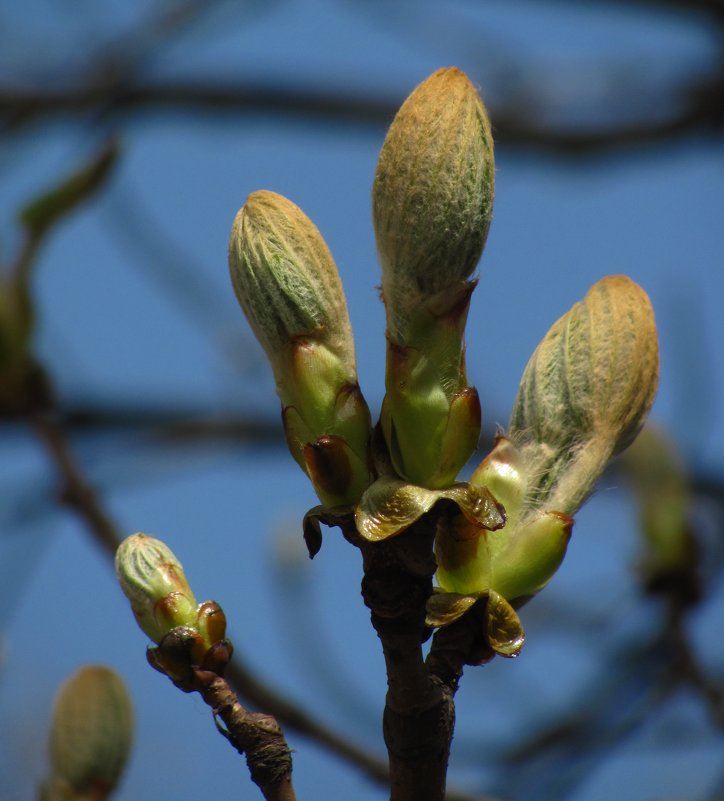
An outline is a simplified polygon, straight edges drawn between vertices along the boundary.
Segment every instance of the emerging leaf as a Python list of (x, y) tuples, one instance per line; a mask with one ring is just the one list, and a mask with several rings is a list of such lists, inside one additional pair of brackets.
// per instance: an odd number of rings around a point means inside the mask
[(445, 490), (431, 490), (389, 477), (382, 477), (372, 484), (364, 494), (356, 510), (355, 517), (358, 532), (369, 541), (380, 541), (401, 533), (429, 511), (441, 500), (449, 500), (456, 504), (466, 519), (476, 528), (501, 528), (505, 522), (504, 511), (487, 490), (475, 488), (466, 483), (458, 483)]

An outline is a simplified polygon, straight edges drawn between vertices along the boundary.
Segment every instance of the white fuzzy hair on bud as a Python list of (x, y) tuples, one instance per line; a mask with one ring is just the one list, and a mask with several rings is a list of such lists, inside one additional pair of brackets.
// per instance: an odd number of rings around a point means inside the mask
[(511, 419), (509, 436), (520, 449), (527, 468), (532, 489), (529, 497), (537, 509), (542, 505), (571, 515), (586, 498), (609, 460), (631, 443), (643, 424), (653, 402), (658, 384), (659, 361), (657, 333), (651, 304), (644, 290), (626, 276), (616, 275), (603, 278), (592, 287), (584, 298), (554, 324), (536, 349), (524, 371)]

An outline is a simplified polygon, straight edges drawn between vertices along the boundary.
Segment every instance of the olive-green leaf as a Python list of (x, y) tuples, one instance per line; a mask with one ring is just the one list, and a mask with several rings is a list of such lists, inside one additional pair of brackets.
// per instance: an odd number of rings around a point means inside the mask
[(426, 603), (426, 618), (425, 622), (428, 627), (439, 627), (447, 625), (460, 618), (479, 599), (475, 596), (441, 592), (432, 594)]
[(510, 604), (497, 592), (490, 589), (488, 599), (488, 608), (487, 631), (488, 641), (495, 652), (502, 656), (510, 658), (518, 655), (524, 644), (525, 634), (520, 620), (517, 614)]
[(486, 489), (474, 487), (466, 483), (458, 483), (445, 490), (432, 490), (389, 477), (381, 477), (364, 492), (356, 511), (355, 518), (358, 531), (368, 541), (380, 541), (401, 533), (432, 509), (437, 502), (444, 499), (454, 502), (467, 519), (483, 528), (494, 529), (502, 527), (505, 522), (504, 511)]
[(20, 212), (20, 220), (25, 227), (37, 235), (45, 231), (101, 188), (111, 173), (119, 154), (117, 142), (111, 140), (82, 167), (71, 175), (65, 176), (56, 184), (27, 204)]

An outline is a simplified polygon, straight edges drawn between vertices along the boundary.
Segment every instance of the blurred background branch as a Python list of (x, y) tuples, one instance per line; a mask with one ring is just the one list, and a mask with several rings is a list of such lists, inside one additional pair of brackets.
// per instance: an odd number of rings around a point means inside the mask
[[(54, 646), (56, 660), (34, 657), (47, 674), (78, 658), (84, 646), (127, 653), (123, 632), (106, 633), (115, 611), (104, 590), (88, 591), (73, 558), (93, 562), (49, 498), (60, 494), (110, 552), (122, 533), (152, 524), (178, 530), (198, 568), (241, 621), (232, 679), (244, 697), (305, 737), (299, 771), (318, 779), (320, 762), (303, 763), (312, 740), (361, 770), (373, 783), (341, 784), (340, 798), (377, 799), (386, 776), (378, 734), (367, 723), (380, 709), (359, 710), (384, 691), (375, 672), (376, 645), (350, 623), (359, 572), (332, 534), (310, 572), (303, 560), (281, 569), (258, 544), (283, 513), (303, 514), (308, 497), (293, 494), (302, 475), (286, 480), (286, 453), (271, 384), (239, 319), (229, 311), (223, 264), (227, 221), (209, 223), (264, 180), (310, 189), (303, 199), (338, 237), (333, 250), (344, 255), (362, 368), (384, 333), (366, 325), (376, 272), (355, 280), (375, 255), (354, 224), (356, 180), (365, 210), (372, 160), (398, 103), (430, 67), (459, 60), (483, 89), (501, 149), (500, 204), (485, 281), (493, 280), (468, 346), (486, 384), (484, 450), (491, 444), (511, 391), (496, 366), (497, 349), (516, 374), (539, 336), (594, 273), (653, 263), (644, 280), (681, 312), (686, 294), (667, 282), (668, 257), (685, 286), (707, 279), (688, 312), (672, 321), (662, 303), (655, 304), (668, 350), (660, 415), (681, 447), (689, 499), (685, 517), (697, 554), (684, 568), (700, 595), (687, 606), (670, 580), (652, 592), (651, 574), (616, 564), (616, 586), (585, 573), (585, 564), (605, 561), (624, 523), (605, 503), (612, 498), (646, 529), (642, 507), (663, 508), (668, 500), (639, 496), (625, 465), (615, 465), (573, 536), (570, 582), (523, 609), (530, 642), (519, 661), (468, 671), (457, 738), (454, 782), (471, 788), (450, 798), (579, 799), (606, 797), (606, 769), (630, 776), (626, 760), (676, 769), (676, 756), (701, 766), (678, 771), (691, 800), (721, 801), (722, 655), (719, 636), (724, 554), (724, 469), (716, 444), (722, 418), (717, 364), (722, 328), (709, 315), (721, 285), (717, 239), (699, 233), (721, 229), (718, 203), (703, 193), (691, 215), (672, 172), (688, 156), (707, 174), (720, 167), (724, 116), (724, 3), (713, 0), (611, 0), (592, 3), (434, 3), (348, 0), (320, 3), (202, 1), (156, 2), (114, 17), (104, 5), (39, 4), (49, 19), (8, 7), (0, 10), (0, 171), (3, 175), (0, 242), (4, 281), (24, 275), (35, 322), (20, 341), (35, 368), (41, 360), (56, 389), (51, 409), (31, 415), (44, 450), (27, 436), (28, 401), (3, 405), (0, 428), (5, 490), (0, 508), (0, 594), (6, 604), (7, 668), (0, 672), (0, 701), (7, 720), (27, 720), (28, 712), (11, 708), (16, 684), (33, 659), (12, 649), (33, 646), (31, 626), (47, 614), (49, 597), (82, 598), (85, 619)], [(613, 183), (640, 199), (617, 216), (577, 218), (571, 207), (610, 191)], [(684, 54), (648, 45), (654, 23), (691, 34)], [(345, 20), (342, 35), (330, 33), (328, 60), (315, 61), (320, 39), (305, 40), (332, 17)], [(256, 644), (277, 622), (281, 643), (272, 664), (259, 664)], [(67, 158), (92, 153), (64, 194), (40, 192), (69, 174)], [(315, 138), (344, 157), (321, 173), (316, 155), (303, 159)], [(605, 34), (633, 18), (644, 32), (610, 46)], [(641, 777), (612, 784), (625, 801), (643, 796)], [(569, 203), (548, 195), (546, 175), (565, 176)], [(167, 733), (155, 731), (142, 750), (158, 765)], [(24, 742), (16, 724), (6, 752), (14, 770)], [(515, 190), (516, 168), (532, 155), (544, 168), (516, 174), (529, 193)], [(646, 552), (651, 539), (617, 549), (618, 560)], [(0, 796), (20, 801), (7, 776), (0, 762)], [(347, 48), (360, 65), (334, 70)], [(536, 642), (559, 655), (541, 664)], [(160, 120), (164, 126), (157, 142), (144, 138)], [(44, 567), (47, 553), (73, 566)], [(136, 351), (126, 340), (135, 328), (141, 331)], [(507, 223), (506, 198), (521, 222)], [(629, 173), (641, 184), (656, 174), (639, 196)], [(298, 522), (287, 537), (301, 547)], [(277, 619), (256, 624), (270, 606)], [(49, 573), (64, 589), (46, 590)], [(169, 327), (169, 348), (155, 345)], [(274, 37), (259, 33), (271, 18)], [(647, 223), (646, 204), (661, 227)]]
[[(307, 122), (335, 122), (350, 125), (370, 125), (383, 129), (392, 117), (402, 98), (388, 91), (333, 90), (323, 86), (297, 86), (294, 81), (242, 79), (223, 73), (214, 78), (154, 77), (152, 68), (163, 52), (224, 2), (202, 3), (194, 1), (162, 5), (131, 32), (127, 32), (96, 51), (91, 50), (80, 65), (60, 72), (52, 65), (53, 81), (45, 76), (0, 81), (0, 132), (7, 137), (54, 118), (128, 123), (142, 114), (198, 113), (229, 116), (270, 115)], [(654, 66), (628, 58), (616, 63), (603, 59), (582, 85), (573, 88), (568, 97), (551, 94), (550, 75), (545, 64), (532, 58), (512, 72), (505, 65), (513, 56), (486, 64), (485, 70), (498, 76), (489, 107), (498, 144), (563, 155), (582, 155), (676, 141), (693, 135), (719, 137), (724, 123), (724, 15), (720, 2), (684, 2), (644, 0), (627, 4), (614, 1), (591, 4), (601, 7), (639, 5), (653, 13), (673, 9), (683, 24), (690, 22), (708, 30), (713, 46), (709, 60), (693, 65), (690, 76), (678, 74), (647, 84), (646, 70), (657, 71)]]

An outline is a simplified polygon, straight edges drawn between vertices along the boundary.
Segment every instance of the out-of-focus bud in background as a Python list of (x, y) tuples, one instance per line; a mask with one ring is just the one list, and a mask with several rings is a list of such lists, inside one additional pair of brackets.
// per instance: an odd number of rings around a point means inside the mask
[(133, 711), (130, 697), (123, 681), (113, 670), (103, 666), (85, 666), (76, 672), (60, 689), (55, 702), (50, 735), (51, 774), (41, 791), (42, 801), (103, 801), (111, 796), (119, 783), (130, 753), (133, 736)]
[(652, 592), (675, 592), (683, 600), (691, 602), (697, 599), (700, 593), (698, 574), (698, 557), (696, 544), (691, 525), (692, 497), (686, 468), (682, 457), (669, 437), (658, 427), (647, 425), (632, 446), (621, 459), (621, 465), (638, 505), (643, 548), (640, 568), (645, 587)]

